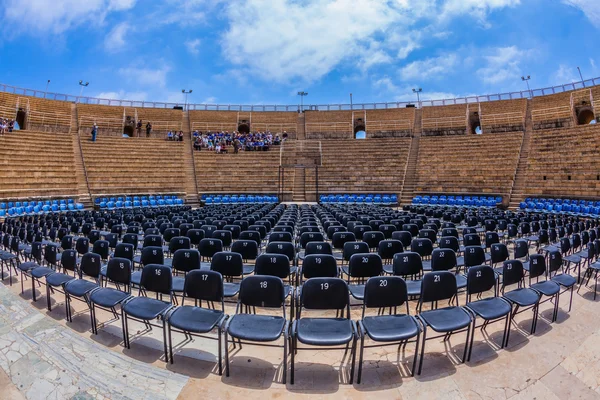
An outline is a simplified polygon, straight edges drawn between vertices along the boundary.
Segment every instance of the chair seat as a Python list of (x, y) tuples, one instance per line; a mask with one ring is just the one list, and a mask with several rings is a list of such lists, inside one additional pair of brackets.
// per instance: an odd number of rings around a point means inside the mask
[(464, 262), (464, 256), (460, 256), (458, 257), (457, 258), (457, 267), (464, 267), (465, 263)]
[(181, 330), (196, 333), (205, 333), (213, 330), (224, 315), (222, 311), (190, 306), (180, 306), (170, 315), (169, 320), (170, 325)]
[(51, 286), (56, 287), (61, 286), (67, 282), (76, 279), (73, 276), (62, 273), (55, 273), (48, 275), (46, 278), (46, 283)]
[(141, 264), (141, 255), (135, 255), (133, 258), (133, 263)]
[(425, 322), (428, 325), (436, 332), (449, 332), (459, 330), (466, 327), (471, 323), (471, 319), (467, 312), (460, 307), (447, 307), (444, 308), (422, 312), (420, 316)]
[(71, 280), (65, 284), (65, 291), (71, 295), (77, 297), (82, 297), (87, 294), (91, 291), (99, 287), (97, 283), (82, 279), (75, 280)]
[(7, 252), (0, 255), (0, 260), (5, 261), (13, 260), (18, 258), (17, 256), (11, 253), (10, 253)]
[(33, 269), (41, 267), (37, 264), (33, 262), (24, 262), (26, 263), (21, 263), (17, 265), (17, 268), (23, 272), (26, 273), (32, 270)]
[(491, 255), (490, 253), (486, 253), (484, 254), (485, 258), (485, 262), (490, 262), (491, 260)]
[(143, 320), (152, 320), (163, 314), (171, 307), (171, 303), (148, 297), (135, 297), (123, 306), (123, 311), (128, 315)]
[(571, 287), (576, 284), (577, 280), (576, 278), (570, 275), (566, 274), (560, 274), (555, 276), (550, 279), (554, 282), (555, 282), (564, 287), (570, 288)]
[(512, 308), (510, 304), (501, 298), (497, 297), (490, 297), (472, 302), (467, 304), (466, 307), (470, 309), (478, 316), (486, 320), (494, 320), (503, 316), (505, 316), (511, 312)]
[(431, 271), (431, 261), (429, 260), (423, 260), (422, 263), (423, 271)]
[(409, 297), (416, 296), (420, 296), (421, 290), (422, 281), (420, 280), (406, 280), (407, 289), (407, 293)]
[(45, 267), (37, 267), (39, 268), (32, 269), (30, 272), (31, 276), (38, 279), (49, 275), (55, 273), (53, 269)]
[(535, 283), (530, 285), (530, 288), (535, 290), (541, 293), (546, 296), (553, 296), (560, 292), (560, 287), (558, 283), (551, 281), (545, 281), (543, 282)]
[(525, 271), (529, 272), (530, 270), (530, 265), (529, 261), (524, 261), (526, 262), (522, 262), (523, 268)]
[(564, 260), (571, 263), (577, 264), (581, 263), (581, 257), (575, 254), (564, 257), (563, 260)]
[(364, 299), (365, 285), (363, 284), (361, 285), (348, 285), (349, 290), (351, 294), (355, 299), (363, 301)]
[(181, 292), (181, 294), (184, 290), (185, 278), (186, 277), (176, 276), (172, 278), (172, 291), (175, 292)]
[(254, 265), (244, 265), (243, 268), (243, 275), (248, 275), (253, 273), (255, 269)]
[(460, 274), (456, 274), (455, 276), (456, 280), (457, 289), (461, 289), (466, 288), (467, 284), (467, 277), (464, 275)]
[(226, 297), (233, 297), (237, 295), (239, 293), (240, 289), (240, 283), (224, 283), (223, 286), (223, 296)]
[(277, 340), (281, 335), (286, 321), (283, 317), (251, 314), (236, 314), (231, 318), (228, 329), (228, 333), (235, 338), (259, 342), (269, 342)]
[(93, 292), (90, 297), (91, 302), (98, 305), (102, 307), (107, 307), (111, 308), (114, 307), (131, 296), (131, 295), (125, 292), (112, 288), (101, 288)]
[(600, 262), (597, 262), (592, 264), (588, 267), (595, 270), (600, 270)]
[(353, 329), (351, 320), (341, 318), (301, 318), (295, 322), (295, 333), (299, 341), (304, 344), (322, 346), (331, 346), (345, 344), (351, 341), (353, 337)]
[(365, 317), (362, 321), (362, 325), (364, 328), (366, 333), (372, 340), (380, 342), (390, 342), (406, 340), (416, 336), (419, 332), (419, 328), (414, 318), (408, 315), (381, 315), (383, 316)]
[(142, 271), (133, 271), (131, 274), (131, 283), (139, 286), (141, 283), (141, 279)]
[(532, 289), (524, 288), (519, 288), (504, 294), (504, 298), (522, 307), (531, 306), (539, 302), (540, 297), (538, 293)]

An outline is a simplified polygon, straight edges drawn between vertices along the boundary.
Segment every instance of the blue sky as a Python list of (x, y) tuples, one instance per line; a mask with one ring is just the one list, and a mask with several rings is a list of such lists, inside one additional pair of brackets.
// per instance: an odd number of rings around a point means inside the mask
[(600, 76), (600, 57), (597, 51), (597, 39), (600, 32), (600, 0), (187, 0), (0, 0), (0, 83), (43, 90), (47, 79), (51, 80), (49, 91), (78, 95), (80, 79), (91, 82), (84, 95), (134, 100), (183, 102), (182, 89), (193, 89), (188, 102), (230, 104), (298, 104), (298, 90), (309, 91), (305, 104), (346, 103), (352, 91), (355, 103), (413, 100), (412, 87), (423, 87), (423, 100), (522, 90), (526, 87), (519, 77), (530, 74), (532, 87), (544, 87), (580, 80), (576, 66), (580, 66), (585, 79)]

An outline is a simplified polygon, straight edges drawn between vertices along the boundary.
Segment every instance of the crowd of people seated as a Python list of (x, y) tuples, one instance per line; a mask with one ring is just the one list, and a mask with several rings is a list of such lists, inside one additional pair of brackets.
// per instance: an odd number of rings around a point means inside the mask
[(175, 132), (177, 131), (169, 131), (167, 134), (167, 140), (172, 141), (178, 141), (182, 142), (183, 140), (183, 131)]
[(13, 132), (14, 127), (15, 125), (15, 121), (11, 119), (6, 119), (0, 118), (0, 134), (3, 134)]
[(239, 153), (239, 151), (268, 151), (270, 147), (279, 145), (288, 138), (285, 131), (281, 137), (278, 133), (274, 135), (270, 132), (263, 132), (243, 133), (235, 131), (233, 132), (205, 132), (193, 131), (194, 149), (198, 151), (205, 149), (209, 151), (213, 151), (217, 153), (229, 153), (229, 148), (233, 148), (233, 153)]

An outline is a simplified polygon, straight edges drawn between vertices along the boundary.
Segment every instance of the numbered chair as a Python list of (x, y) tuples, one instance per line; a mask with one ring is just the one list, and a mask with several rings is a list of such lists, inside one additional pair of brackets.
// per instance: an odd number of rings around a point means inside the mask
[[(346, 355), (349, 349), (352, 358), (349, 384), (353, 383), (356, 349), (356, 344), (358, 333), (356, 323), (351, 320), (349, 290), (345, 281), (339, 278), (312, 278), (305, 282), (299, 295), (296, 319), (293, 323), (291, 334), (292, 345), (291, 352), (291, 384), (294, 384), (295, 356), (298, 350), (306, 350), (325, 347), (329, 350), (345, 350)], [(321, 313), (328, 310), (335, 311), (339, 317), (302, 317), (302, 310), (310, 311), (317, 310)], [(309, 346), (300, 348), (299, 343)]]
[[(437, 308), (438, 301), (446, 300), (450, 303), (453, 298), (457, 298), (457, 287), (456, 278), (453, 273), (446, 271), (438, 271), (425, 274), (422, 281), (421, 292), (417, 309), (419, 313), (418, 318), (421, 321), (423, 329), (423, 334), (421, 346), (419, 368), (418, 375), (422, 371), (426, 340), (443, 337), (447, 341), (453, 333), (467, 332), (464, 351), (462, 360), (463, 364), (467, 359), (470, 341), (472, 318), (471, 314), (463, 308), (458, 306), (450, 306), (443, 308)], [(431, 328), (434, 332), (441, 333), (439, 336), (427, 338), (427, 328)], [(432, 303), (432, 309), (427, 311), (422, 310), (424, 303)]]
[(239, 253), (242, 257), (244, 263), (243, 270), (244, 275), (252, 274), (254, 271), (254, 265), (247, 263), (250, 261), (255, 261), (258, 256), (259, 250), (256, 241), (252, 240), (238, 240), (233, 243), (231, 247), (231, 251), (235, 253)]
[[(219, 375), (222, 375), (222, 333), (225, 321), (227, 317), (224, 312), (223, 281), (222, 275), (215, 271), (206, 271), (194, 270), (186, 273), (181, 306), (169, 312), (167, 318), (168, 328), (167, 332), (168, 338), (169, 358), (172, 365), (174, 361), (172, 338), (172, 331), (182, 333), (187, 338), (193, 336), (216, 340), (218, 344), (218, 355), (217, 360), (219, 368)], [(217, 337), (205, 335), (217, 328)], [(186, 299), (194, 301), (194, 305), (185, 305)], [(214, 308), (214, 303), (220, 304), (220, 309)], [(206, 307), (202, 306), (202, 301), (206, 301)], [(209, 304), (213, 304), (213, 309), (209, 308)]]
[(106, 276), (107, 283), (113, 283), (116, 288), (108, 287), (103, 287), (92, 291), (89, 297), (90, 303), (90, 309), (92, 328), (92, 333), (97, 334), (98, 332), (95, 311), (96, 307), (112, 313), (114, 322), (120, 318), (115, 308), (131, 297), (131, 273), (132, 265), (131, 261), (127, 259), (115, 257), (108, 261)]
[(64, 272), (57, 272), (47, 275), (46, 276), (46, 291), (47, 307), (48, 311), (52, 311), (50, 294), (56, 291), (64, 294), (64, 285), (70, 281), (76, 279), (77, 261), (77, 251), (72, 249), (66, 250), (61, 254), (61, 265)]
[(228, 281), (223, 284), (223, 297), (230, 298), (236, 296), (239, 292), (241, 283), (233, 282), (234, 277), (241, 279), (243, 276), (243, 262), (242, 257), (239, 253), (231, 252), (219, 252), (214, 255), (211, 262), (211, 270), (219, 273)]
[[(282, 383), (286, 384), (289, 334), (289, 322), (286, 317), (285, 296), (284, 282), (280, 278), (273, 276), (248, 276), (241, 282), (236, 314), (227, 320), (224, 330), (225, 334), (225, 364), (226, 376), (230, 375), (229, 346), (229, 335), (235, 348), (236, 339), (240, 345), (245, 344), (272, 346), (268, 344), (279, 340), (284, 335), (283, 346), (283, 363), (281, 367)], [(280, 309), (282, 315), (261, 314), (259, 309)], [(256, 311), (257, 307), (259, 312), (250, 313), (251, 309)]]
[(319, 277), (338, 277), (339, 272), (336, 259), (333, 255), (319, 254), (312, 254), (305, 257), (298, 275), (298, 285), (301, 286), (304, 280)]
[[(415, 339), (415, 352), (411, 369), (411, 376), (414, 376), (418, 353), (421, 328), (416, 318), (409, 314), (407, 287), (403, 279), (399, 277), (372, 277), (367, 282), (365, 288), (365, 295), (361, 319), (358, 323), (360, 338), (360, 345), (357, 384), (361, 383), (362, 368), (364, 348), (398, 345), (406, 346), (411, 339)], [(389, 309), (389, 315), (381, 314), (366, 316), (367, 309)], [(406, 303), (406, 314), (397, 314), (397, 309)], [(365, 336), (376, 344), (365, 346)]]
[[(524, 287), (524, 270), (521, 260), (508, 260), (504, 262), (502, 288), (501, 292), (504, 298), (511, 304), (512, 313), (511, 320), (516, 314), (532, 309), (533, 314), (531, 329), (531, 334), (535, 334), (539, 307), (540, 293), (532, 289)], [(518, 288), (508, 292), (505, 291), (507, 286), (518, 284)]]
[[(538, 292), (540, 296), (545, 296), (548, 298), (542, 302), (540, 299), (540, 304), (549, 301), (554, 301), (554, 306), (553, 313), (551, 322), (555, 322), (557, 317), (559, 304), (560, 288), (559, 284), (549, 279), (544, 255), (539, 254), (530, 255), (529, 267), (530, 265), (529, 276), (529, 287)], [(540, 282), (540, 277), (543, 276), (544, 280)], [(532, 282), (533, 279), (537, 279), (535, 283)]]
[[(364, 299), (365, 282), (369, 278), (381, 275), (383, 272), (383, 265), (380, 255), (373, 253), (360, 253), (352, 255), (348, 266), (343, 266), (342, 270), (347, 277), (347, 284), (352, 297), (360, 301)], [(355, 279), (359, 283), (352, 284), (350, 283), (351, 279)]]
[(420, 295), (422, 282), (423, 270), (421, 257), (418, 253), (412, 252), (395, 253), (391, 268), (388, 266), (384, 266), (384, 271), (389, 274), (403, 278), (407, 287), (407, 294), (410, 299), (415, 299)]
[[(78, 273), (79, 278), (77, 279), (68, 281), (64, 286), (65, 300), (66, 316), (67, 322), (72, 322), (71, 300), (75, 298), (76, 299), (85, 302), (91, 309), (90, 296), (91, 292), (99, 288), (100, 286), (100, 278), (101, 260), (100, 256), (94, 253), (87, 253), (82, 256)], [(84, 277), (92, 278), (92, 280), (84, 279)]]
[[(167, 347), (167, 320), (166, 315), (173, 308), (172, 301), (172, 277), (171, 268), (163, 265), (152, 264), (144, 266), (142, 271), (141, 280), (139, 288), (138, 297), (130, 298), (124, 302), (121, 308), (121, 316), (123, 324), (123, 338), (125, 347), (129, 349), (131, 344), (128, 327), (128, 319), (144, 323), (147, 329), (151, 330), (152, 326), (162, 328), (163, 332), (164, 358), (166, 362), (169, 363), (169, 355)], [(152, 323), (155, 319), (160, 319), (163, 324), (157, 325)], [(146, 297), (148, 292), (154, 292), (156, 298)], [(162, 300), (165, 295), (169, 298), (168, 302)]]
[(354, 254), (363, 253), (369, 253), (369, 247), (367, 243), (361, 242), (345, 242), (344, 245), (342, 255), (342, 264), (349, 263), (350, 259)]
[[(478, 327), (476, 322), (478, 317), (483, 319), (484, 323), (480, 326), (483, 333), (488, 325), (498, 321), (505, 320), (505, 324), (504, 331), (500, 348), (507, 346), (509, 338), (512, 312), (511, 304), (504, 299), (498, 296), (498, 281), (495, 271), (489, 266), (476, 266), (469, 269), (467, 273), (467, 296), (465, 308), (472, 314), (473, 319), (471, 339), (473, 343), (475, 328)], [(493, 295), (482, 299), (481, 295), (493, 289)], [(477, 300), (473, 301), (472, 296), (477, 294)], [(469, 359), (473, 344), (471, 343), (469, 354)]]
[[(178, 249), (173, 254), (172, 267), (174, 275), (172, 283), (172, 288), (175, 301), (176, 300), (175, 296), (184, 292), (185, 278), (189, 272), (201, 268), (200, 253), (194, 249)], [(183, 273), (183, 277), (178, 274)]]

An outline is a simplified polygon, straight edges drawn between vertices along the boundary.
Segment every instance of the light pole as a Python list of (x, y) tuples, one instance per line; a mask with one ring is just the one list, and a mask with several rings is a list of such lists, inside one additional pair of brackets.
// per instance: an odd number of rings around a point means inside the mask
[(584, 88), (586, 87), (585, 84), (582, 74), (580, 67), (579, 66), (577, 67), (582, 83)]
[(89, 82), (85, 82), (85, 83), (81, 80), (80, 79), (79, 84), (81, 87), (80, 94), (78, 99), (78, 103), (79, 102), (83, 92), (83, 89), (88, 86), (89, 86)]
[(188, 94), (190, 94), (194, 91), (192, 90), (187, 90), (183, 89), (182, 92), (184, 95), (185, 93), (185, 109), (187, 109), (187, 104)]
[(418, 101), (418, 105), (420, 105), (420, 93), (424, 90), (421, 88), (413, 88), (412, 91), (417, 94)]
[(533, 97), (532, 94), (529, 83), (529, 80), (532, 78), (528, 75), (527, 77), (522, 76), (521, 79), (526, 82), (529, 93), (531, 98)]
[(354, 94), (350, 93), (350, 99), (351, 111), (353, 108), (353, 95)]
[(50, 79), (48, 79), (47, 82), (44, 94), (44, 97), (45, 99), (48, 91), (48, 87), (50, 82)]
[(300, 112), (304, 111), (303, 110), (303, 98), (308, 95), (308, 92), (303, 91), (299, 91), (297, 94), (301, 97), (301, 103)]

